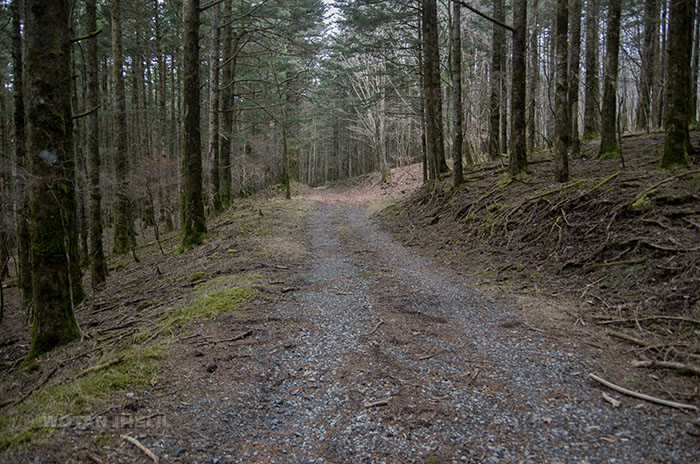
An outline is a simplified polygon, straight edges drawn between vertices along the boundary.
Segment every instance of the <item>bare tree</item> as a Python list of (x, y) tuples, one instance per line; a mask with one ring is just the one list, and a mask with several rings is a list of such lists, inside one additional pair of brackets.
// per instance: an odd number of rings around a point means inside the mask
[(600, 107), (599, 102), (600, 94), (598, 72), (599, 74), (599, 60), (598, 56), (599, 36), (599, 4), (600, 0), (586, 0), (586, 14), (585, 65), (586, 69), (585, 74), (584, 115), (583, 138), (590, 138), (598, 134), (600, 117)]
[(601, 109), (601, 140), (599, 152), (599, 156), (604, 156), (608, 154), (619, 152), (617, 133), (617, 88), (620, 39), (621, 7), (621, 0), (610, 0), (609, 4), (608, 13), (606, 53), (603, 86), (603, 97)]
[(514, 5), (513, 18), (515, 30), (513, 37), (513, 61), (511, 111), (512, 131), (511, 137), (512, 141), (512, 147), (510, 155), (509, 168), (510, 175), (514, 177), (527, 170), (526, 123), (525, 115), (526, 109), (526, 77), (527, 73), (526, 64), (527, 18), (527, 1), (515, 1)]
[(568, 156), (568, 151), (570, 135), (569, 113), (567, 109), (568, 81), (568, 49), (567, 45), (568, 35), (568, 0), (557, 0), (556, 6), (555, 27), (556, 57), (556, 78), (555, 109), (555, 180), (560, 183), (569, 181)]

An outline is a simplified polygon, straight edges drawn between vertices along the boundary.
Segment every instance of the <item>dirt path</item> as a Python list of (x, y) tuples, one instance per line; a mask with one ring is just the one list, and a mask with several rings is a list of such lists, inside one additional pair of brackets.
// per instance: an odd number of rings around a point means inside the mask
[(544, 334), (531, 330), (507, 309), (473, 293), (460, 278), (409, 252), (371, 222), (360, 206), (327, 200), (310, 216), (306, 239), (313, 255), (295, 277), (294, 291), (285, 292), (280, 299), (262, 302), (269, 316), (258, 321), (251, 341), (209, 352), (191, 351), (201, 365), (216, 366), (212, 373), (172, 367), (186, 391), (159, 399), (160, 410), (167, 410), (172, 429), (158, 438), (144, 436), (144, 442), (167, 460), (177, 458), (184, 462), (388, 462), (696, 462), (700, 455), (693, 416), (625, 398), (617, 410), (602, 400), (600, 388), (587, 378), (589, 355), (577, 343), (555, 344)]

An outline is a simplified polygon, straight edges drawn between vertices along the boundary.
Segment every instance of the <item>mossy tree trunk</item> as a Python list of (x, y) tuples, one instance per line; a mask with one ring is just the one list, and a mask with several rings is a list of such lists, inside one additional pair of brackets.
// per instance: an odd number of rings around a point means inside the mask
[(183, 200), (181, 206), (182, 227), (181, 250), (187, 250), (204, 242), (206, 231), (206, 226), (203, 203), (201, 142), (200, 131), (199, 45), (199, 31), (200, 19), (199, 0), (184, 0), (183, 5), (183, 105), (184, 129), (183, 152), (181, 171), (181, 180), (183, 192)]
[[(99, 129), (99, 114), (97, 109), (99, 105), (98, 61), (97, 36), (87, 40), (87, 106), (94, 110), (88, 117), (88, 147), (89, 207), (89, 255), (91, 278), (93, 288), (106, 280), (107, 270), (103, 247), (103, 233), (101, 203), (100, 176), (101, 163)], [(86, 0), (86, 31), (90, 33), (97, 30), (97, 23), (96, 0)]]
[(680, 164), (686, 164), (690, 161), (688, 155), (693, 152), (689, 142), (690, 102), (690, 88), (689, 84), (691, 74), (690, 63), (692, 44), (692, 30), (694, 7), (692, 0), (671, 0), (670, 5), (667, 81), (666, 90), (665, 124), (666, 128), (663, 155), (661, 162), (661, 167), (668, 168)]
[(461, 6), (456, 3), (452, 3), (453, 10), (450, 40), (451, 42), (451, 49), (450, 58), (452, 85), (452, 103), (454, 127), (452, 154), (454, 175), (454, 187), (459, 186), (463, 181), (462, 159), (463, 139), (463, 119), (462, 88), (461, 81), (462, 77), (461, 24)]
[(579, 83), (581, 40), (581, 24), (582, 0), (571, 0), (570, 9), (571, 7), (570, 15), (571, 21), (569, 46), (568, 109), (571, 129), (570, 130), (571, 155), (576, 157), (580, 155), (579, 122), (578, 116), (579, 112)]
[(568, 150), (570, 139), (570, 131), (569, 114), (567, 106), (568, 86), (568, 48), (567, 44), (568, 38), (568, 0), (557, 0), (555, 20), (556, 73), (555, 80), (555, 141), (554, 145), (555, 155), (555, 180), (560, 183), (569, 181), (568, 156)]
[[(492, 26), (492, 55), (490, 77), (490, 104), (488, 138), (488, 152), (491, 159), (494, 160), (499, 158), (502, 152), (502, 148), (500, 145), (500, 123), (501, 119), (500, 108), (502, 86), (501, 82), (503, 72), (502, 65), (504, 61), (505, 35), (505, 30), (500, 26), (494, 23)], [(496, 20), (504, 22), (505, 16), (504, 0), (494, 0), (493, 5), (493, 15)]]
[(30, 243), (28, 213), (29, 208), (28, 197), (28, 170), (25, 141), (25, 126), (23, 58), (21, 28), (21, 0), (13, 0), (12, 7), (13, 84), (14, 100), (14, 142), (16, 169), (16, 218), (19, 280), (19, 285), (21, 293), (21, 305), (27, 308), (31, 303), (32, 293), (30, 249)]
[(598, 47), (599, 45), (599, 4), (600, 0), (587, 0), (586, 5), (586, 11), (585, 68), (584, 117), (583, 138), (590, 138), (598, 134), (599, 128), (600, 112), (599, 97), (600, 99), (599, 79), (598, 75), (599, 69)]
[(513, 37), (513, 63), (511, 109), (511, 145), (509, 165), (509, 173), (513, 178), (528, 170), (526, 138), (526, 77), (527, 73), (526, 64), (527, 18), (527, 2), (514, 2), (513, 19), (515, 31)]
[(210, 49), (209, 64), (210, 68), (209, 85), (209, 149), (210, 171), (210, 199), (209, 205), (211, 214), (216, 215), (221, 212), (220, 179), (219, 154), (219, 37), (219, 18), (220, 10), (218, 4), (211, 9), (212, 18), (210, 36)]
[(621, 9), (621, 0), (610, 0), (608, 11), (607, 32), (606, 53), (603, 86), (603, 97), (601, 109), (601, 140), (599, 152), (599, 156), (619, 152), (617, 133), (617, 90), (620, 37)]
[(114, 89), (113, 96), (113, 112), (115, 148), (114, 160), (115, 172), (114, 230), (114, 252), (118, 254), (124, 253), (131, 249), (135, 236), (134, 224), (128, 195), (129, 183), (129, 147), (127, 141), (126, 123), (125, 88), (123, 69), (123, 57), (121, 7), (121, 0), (111, 0), (111, 16), (112, 56), (113, 64), (112, 68)]
[(71, 75), (70, 70), (70, 6), (68, 0), (27, 0), (26, 35), (27, 43), (25, 97), (27, 131), (26, 148), (30, 163), (30, 229), (34, 316), (32, 326), (32, 338), (28, 359), (79, 337), (80, 333), (74, 314), (71, 276), (70, 247), (78, 243), (70, 223), (75, 210), (74, 165), (72, 155)]

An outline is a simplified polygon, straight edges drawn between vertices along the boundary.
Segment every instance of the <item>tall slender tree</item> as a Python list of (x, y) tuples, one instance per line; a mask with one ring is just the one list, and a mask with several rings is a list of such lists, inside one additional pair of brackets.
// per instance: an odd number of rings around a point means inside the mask
[(571, 0), (570, 9), (570, 16), (571, 22), (569, 48), (569, 70), (568, 107), (571, 130), (570, 140), (571, 144), (571, 152), (572, 156), (578, 156), (580, 152), (579, 125), (579, 89), (580, 85), (579, 74), (580, 70), (581, 34), (581, 24), (582, 0)]
[(224, 5), (223, 46), (222, 87), (220, 93), (220, 100), (222, 112), (219, 142), (219, 164), (220, 168), (219, 183), (220, 195), (222, 208), (227, 208), (231, 205), (232, 199), (231, 170), (231, 153), (233, 129), (233, 99), (234, 83), (233, 79), (234, 71), (234, 62), (236, 61), (233, 33), (232, 20), (232, 0), (224, 0)]
[(591, 138), (599, 133), (600, 109), (600, 95), (599, 80), (598, 76), (599, 72), (599, 60), (598, 56), (599, 38), (599, 4), (600, 0), (586, 0), (586, 6), (585, 67), (584, 118), (583, 138)]
[(533, 0), (532, 7), (532, 20), (530, 42), (530, 70), (528, 94), (527, 140), (528, 154), (533, 155), (536, 146), (535, 141), (537, 130), (537, 94), (539, 82), (539, 49), (538, 45), (539, 37), (539, 13), (538, 15), (539, 4), (538, 0)]
[(24, 78), (21, 27), (21, 0), (12, 0), (12, 43), (13, 65), (14, 121), (14, 144), (16, 168), (16, 208), (15, 215), (16, 219), (19, 278), (19, 285), (21, 292), (21, 303), (25, 308), (31, 304), (32, 292), (30, 250), (29, 222), (27, 213), (29, 209), (28, 198), (28, 169), (25, 142)]
[(70, 5), (68, 0), (27, 0), (26, 35), (27, 42), (25, 95), (27, 132), (26, 147), (30, 163), (30, 231), (34, 313), (33, 317), (31, 345), (27, 360), (78, 337), (80, 333), (74, 314), (73, 289), (69, 247), (78, 245), (70, 220), (75, 208), (74, 165), (72, 158), (72, 136), (70, 46)]
[(570, 132), (569, 113), (567, 107), (568, 85), (568, 49), (567, 45), (568, 35), (568, 4), (569, 0), (557, 0), (555, 22), (556, 69), (555, 118), (555, 180), (560, 183), (569, 181), (568, 156), (568, 150), (570, 139)]
[[(88, 147), (89, 207), (89, 254), (91, 280), (93, 288), (106, 280), (107, 270), (103, 247), (103, 238), (100, 179), (101, 163), (99, 129), (99, 112), (98, 51), (97, 36), (89, 39), (87, 45), (87, 104), (91, 112), (88, 116)], [(96, 0), (86, 0), (86, 32), (91, 33), (97, 32), (97, 15)]]
[(513, 36), (513, 63), (512, 82), (511, 113), (512, 128), (511, 141), (512, 145), (509, 163), (509, 174), (514, 177), (527, 170), (526, 122), (526, 77), (527, 73), (526, 64), (527, 20), (527, 1), (516, 2), (514, 2), (513, 19), (515, 30)]
[(182, 240), (180, 249), (184, 251), (204, 242), (206, 231), (206, 226), (202, 194), (202, 170), (200, 124), (199, 54), (199, 37), (200, 15), (199, 0), (183, 0), (183, 74), (184, 78), (183, 97), (184, 136), (181, 175), (181, 180), (183, 192), (181, 208)]
[(217, 215), (221, 210), (220, 181), (219, 152), (219, 51), (219, 18), (220, 10), (218, 4), (211, 9), (212, 21), (210, 35), (210, 49), (209, 64), (210, 68), (209, 85), (209, 150), (210, 172), (210, 201), (209, 205), (212, 214)]
[(113, 87), (113, 114), (115, 149), (114, 158), (115, 182), (114, 221), (114, 253), (124, 253), (133, 247), (135, 236), (134, 224), (128, 195), (129, 191), (130, 159), (129, 145), (127, 141), (126, 112), (125, 89), (123, 66), (123, 45), (121, 11), (121, 0), (111, 0), (112, 67)]
[[(488, 152), (491, 159), (496, 159), (500, 157), (502, 150), (500, 146), (500, 130), (501, 114), (500, 107), (501, 103), (502, 81), (505, 41), (505, 30), (495, 22), (492, 26), (492, 54), (490, 78), (490, 104), (488, 138)], [(505, 19), (505, 11), (504, 0), (494, 0), (493, 5), (493, 15), (496, 20), (503, 22)]]
[(438, 180), (441, 172), (441, 159), (444, 160), (444, 142), (442, 129), (441, 90), (439, 67), (440, 63), (439, 52), (437, 7), (436, 0), (423, 0), (423, 19), (422, 23), (423, 35), (423, 67), (426, 132), (426, 145), (428, 164), (429, 179)]
[(450, 39), (451, 43), (451, 50), (450, 57), (452, 85), (453, 127), (454, 132), (452, 152), (454, 175), (454, 184), (456, 188), (463, 182), (462, 161), (463, 137), (463, 131), (462, 78), (461, 21), (461, 5), (452, 2), (452, 23)]
[(599, 156), (604, 156), (611, 153), (619, 152), (617, 133), (617, 90), (621, 16), (621, 0), (610, 0), (608, 10), (606, 52), (603, 85), (603, 97), (601, 109), (601, 140), (599, 152)]
[(659, 0), (645, 0), (644, 5), (644, 24), (641, 55), (641, 68), (639, 88), (639, 101), (637, 111), (636, 125), (640, 129), (649, 131), (651, 127), (651, 108), (653, 85), (655, 78), (658, 47), (659, 7)]

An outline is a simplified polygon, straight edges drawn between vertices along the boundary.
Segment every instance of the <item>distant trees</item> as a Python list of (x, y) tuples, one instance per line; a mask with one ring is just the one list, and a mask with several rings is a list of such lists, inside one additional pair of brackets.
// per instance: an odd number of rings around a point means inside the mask
[(598, 156), (603, 157), (619, 152), (617, 133), (617, 95), (618, 69), (620, 42), (621, 8), (621, 0), (610, 0), (608, 10), (606, 52), (603, 83), (603, 98), (601, 108), (601, 141)]

